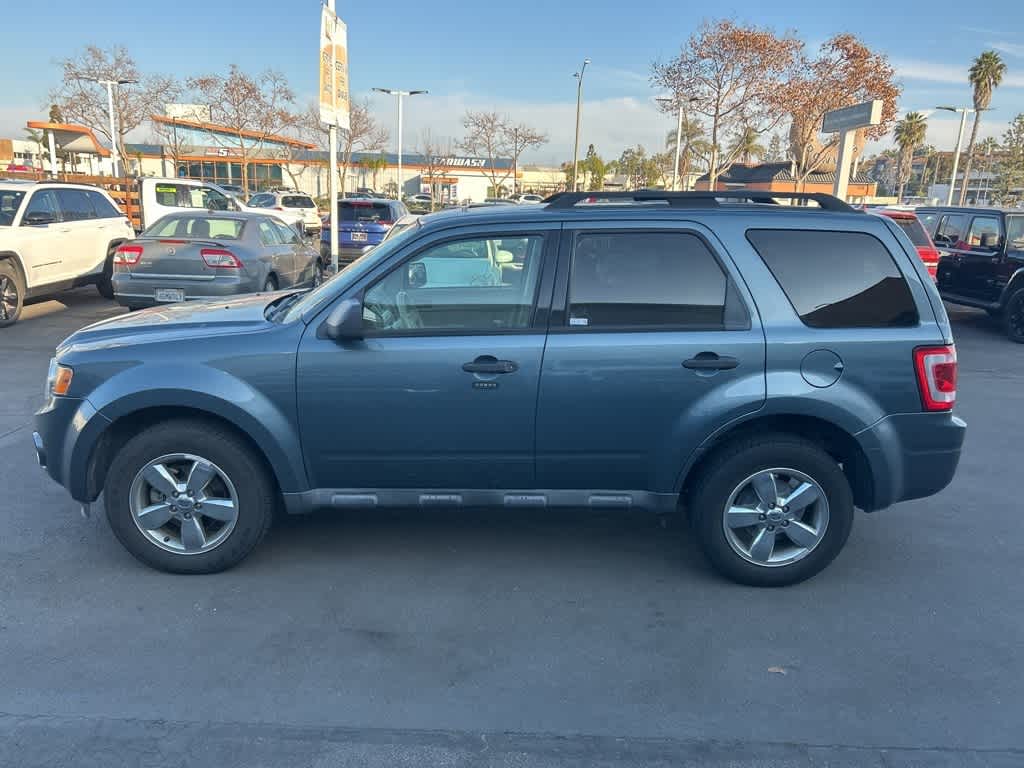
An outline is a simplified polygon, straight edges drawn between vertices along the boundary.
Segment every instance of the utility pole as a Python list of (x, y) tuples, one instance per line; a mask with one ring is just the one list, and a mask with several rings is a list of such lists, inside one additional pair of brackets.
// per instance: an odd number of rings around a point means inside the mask
[[(329, 143), (329, 213), (331, 225), (329, 236), (329, 246), (331, 262), (332, 274), (337, 274), (339, 270), (339, 244), (340, 214), (338, 180), (338, 125), (333, 122), (328, 125)], [(337, 55), (336, 43), (332, 31), (331, 48), (331, 71), (330, 78), (331, 84), (332, 100), (336, 108), (337, 100), (337, 95), (335, 91), (336, 79)], [(336, 18), (336, 5), (335, 0), (327, 0), (328, 9)]]
[[(937, 109), (961, 114), (961, 117), (957, 141), (954, 152), (950, 184), (946, 204), (947, 206), (952, 205), (954, 190), (956, 182), (956, 176), (958, 169), (962, 143), (968, 114), (976, 111), (974, 109), (962, 107), (940, 106)], [(968, 181), (965, 177), (962, 188), (966, 189)]]
[(699, 100), (696, 96), (688, 99), (684, 99), (678, 94), (674, 97), (658, 97), (654, 100), (665, 106), (677, 105), (677, 124), (674, 165), (672, 185), (671, 190), (675, 191), (679, 190), (679, 169), (681, 157), (681, 149), (682, 131), (684, 112), (684, 105), (693, 103)]
[(512, 182), (512, 194), (515, 195), (517, 190), (517, 175), (518, 145), (518, 133), (519, 135), (518, 127), (513, 129), (513, 159)]
[(581, 108), (583, 80), (586, 66), (592, 62), (589, 58), (585, 58), (579, 72), (575, 73), (574, 76), (578, 81), (577, 90), (577, 96), (575, 130), (574, 156), (573, 163), (573, 191), (578, 191), (578, 161), (580, 130)]
[(398, 120), (397, 143), (397, 169), (398, 173), (397, 196), (399, 201), (402, 201), (403, 172), (403, 97), (430, 93), (428, 90), (415, 90), (403, 91), (403, 90), (375, 87), (371, 89), (374, 91), (396, 96), (398, 100)]

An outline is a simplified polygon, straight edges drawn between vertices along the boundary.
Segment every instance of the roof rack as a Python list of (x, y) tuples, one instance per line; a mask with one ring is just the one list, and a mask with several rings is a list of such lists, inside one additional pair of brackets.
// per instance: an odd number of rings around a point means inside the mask
[(594, 204), (620, 204), (627, 205), (633, 203), (663, 203), (676, 208), (721, 208), (721, 201), (727, 200), (778, 205), (778, 199), (784, 199), (815, 202), (823, 210), (838, 212), (857, 212), (857, 210), (845, 202), (829, 194), (816, 193), (781, 192), (762, 190), (735, 189), (719, 191), (672, 192), (649, 190), (626, 192), (564, 192), (551, 195), (543, 201), (549, 210), (571, 209), (581, 202), (590, 201)]

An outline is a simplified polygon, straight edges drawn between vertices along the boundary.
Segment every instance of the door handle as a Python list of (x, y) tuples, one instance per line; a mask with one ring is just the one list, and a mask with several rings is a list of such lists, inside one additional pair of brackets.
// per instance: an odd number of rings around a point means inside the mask
[(462, 368), (464, 372), (479, 374), (506, 374), (515, 372), (518, 368), (518, 364), (509, 360), (499, 360), (493, 356), (487, 355), (476, 357), (474, 361), (463, 364)]
[(729, 356), (721, 356), (712, 352), (702, 352), (694, 357), (684, 361), (681, 365), (687, 369), (696, 370), (729, 370), (734, 369), (739, 366), (739, 362), (736, 358)]

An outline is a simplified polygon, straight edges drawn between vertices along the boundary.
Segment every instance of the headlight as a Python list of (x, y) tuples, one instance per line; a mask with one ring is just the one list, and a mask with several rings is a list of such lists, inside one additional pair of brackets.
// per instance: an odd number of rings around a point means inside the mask
[(50, 362), (47, 379), (46, 388), (46, 396), (54, 395), (61, 396), (66, 395), (70, 386), (73, 375), (73, 370), (69, 367), (58, 364), (56, 358), (52, 358)]

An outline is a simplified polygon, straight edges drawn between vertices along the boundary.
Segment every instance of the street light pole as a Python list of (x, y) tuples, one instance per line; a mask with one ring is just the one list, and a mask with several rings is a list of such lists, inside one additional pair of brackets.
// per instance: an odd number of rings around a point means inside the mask
[[(946, 206), (952, 205), (952, 202), (961, 151), (961, 147), (965, 130), (967, 115), (976, 111), (970, 108), (961, 108), (949, 106), (939, 106), (937, 109), (961, 114), (961, 117), (957, 141), (954, 152), (950, 184), (947, 196)], [(966, 187), (967, 179), (964, 179), (964, 187)]]
[(398, 200), (402, 201), (403, 173), (403, 97), (430, 93), (428, 90), (414, 90), (406, 91), (400, 90), (375, 87), (371, 90), (378, 92), (396, 96), (398, 100), (398, 115), (397, 148), (398, 181), (397, 188)]
[[(328, 244), (330, 253), (331, 267), (332, 274), (337, 274), (339, 270), (339, 254), (340, 220), (338, 164), (338, 125), (332, 122), (328, 127), (329, 155), (328, 167), (329, 173), (329, 214), (330, 228)], [(331, 67), (330, 76), (332, 100), (336, 113), (337, 101), (336, 85), (337, 57), (337, 49), (332, 30), (331, 49)], [(327, 7), (333, 16), (336, 11), (336, 0), (327, 0)]]
[(107, 86), (108, 104), (109, 127), (111, 142), (112, 176), (116, 178), (119, 174), (118, 170), (119, 158), (119, 154), (117, 146), (117, 138), (113, 96), (113, 88), (118, 85), (133, 84), (138, 81), (125, 79), (114, 80), (106, 79), (96, 79), (95, 83)]
[(581, 107), (583, 80), (586, 66), (592, 62), (589, 58), (585, 58), (580, 71), (574, 74), (574, 77), (578, 79), (575, 130), (574, 154), (573, 167), (573, 191), (578, 191), (578, 162), (580, 129)]
[(698, 100), (695, 96), (685, 100), (678, 96), (674, 97), (657, 97), (656, 101), (666, 106), (677, 104), (678, 108), (677, 113), (677, 125), (674, 164), (672, 186), (672, 191), (678, 191), (679, 187), (679, 168), (681, 156), (681, 148), (682, 130), (685, 104), (696, 102)]

